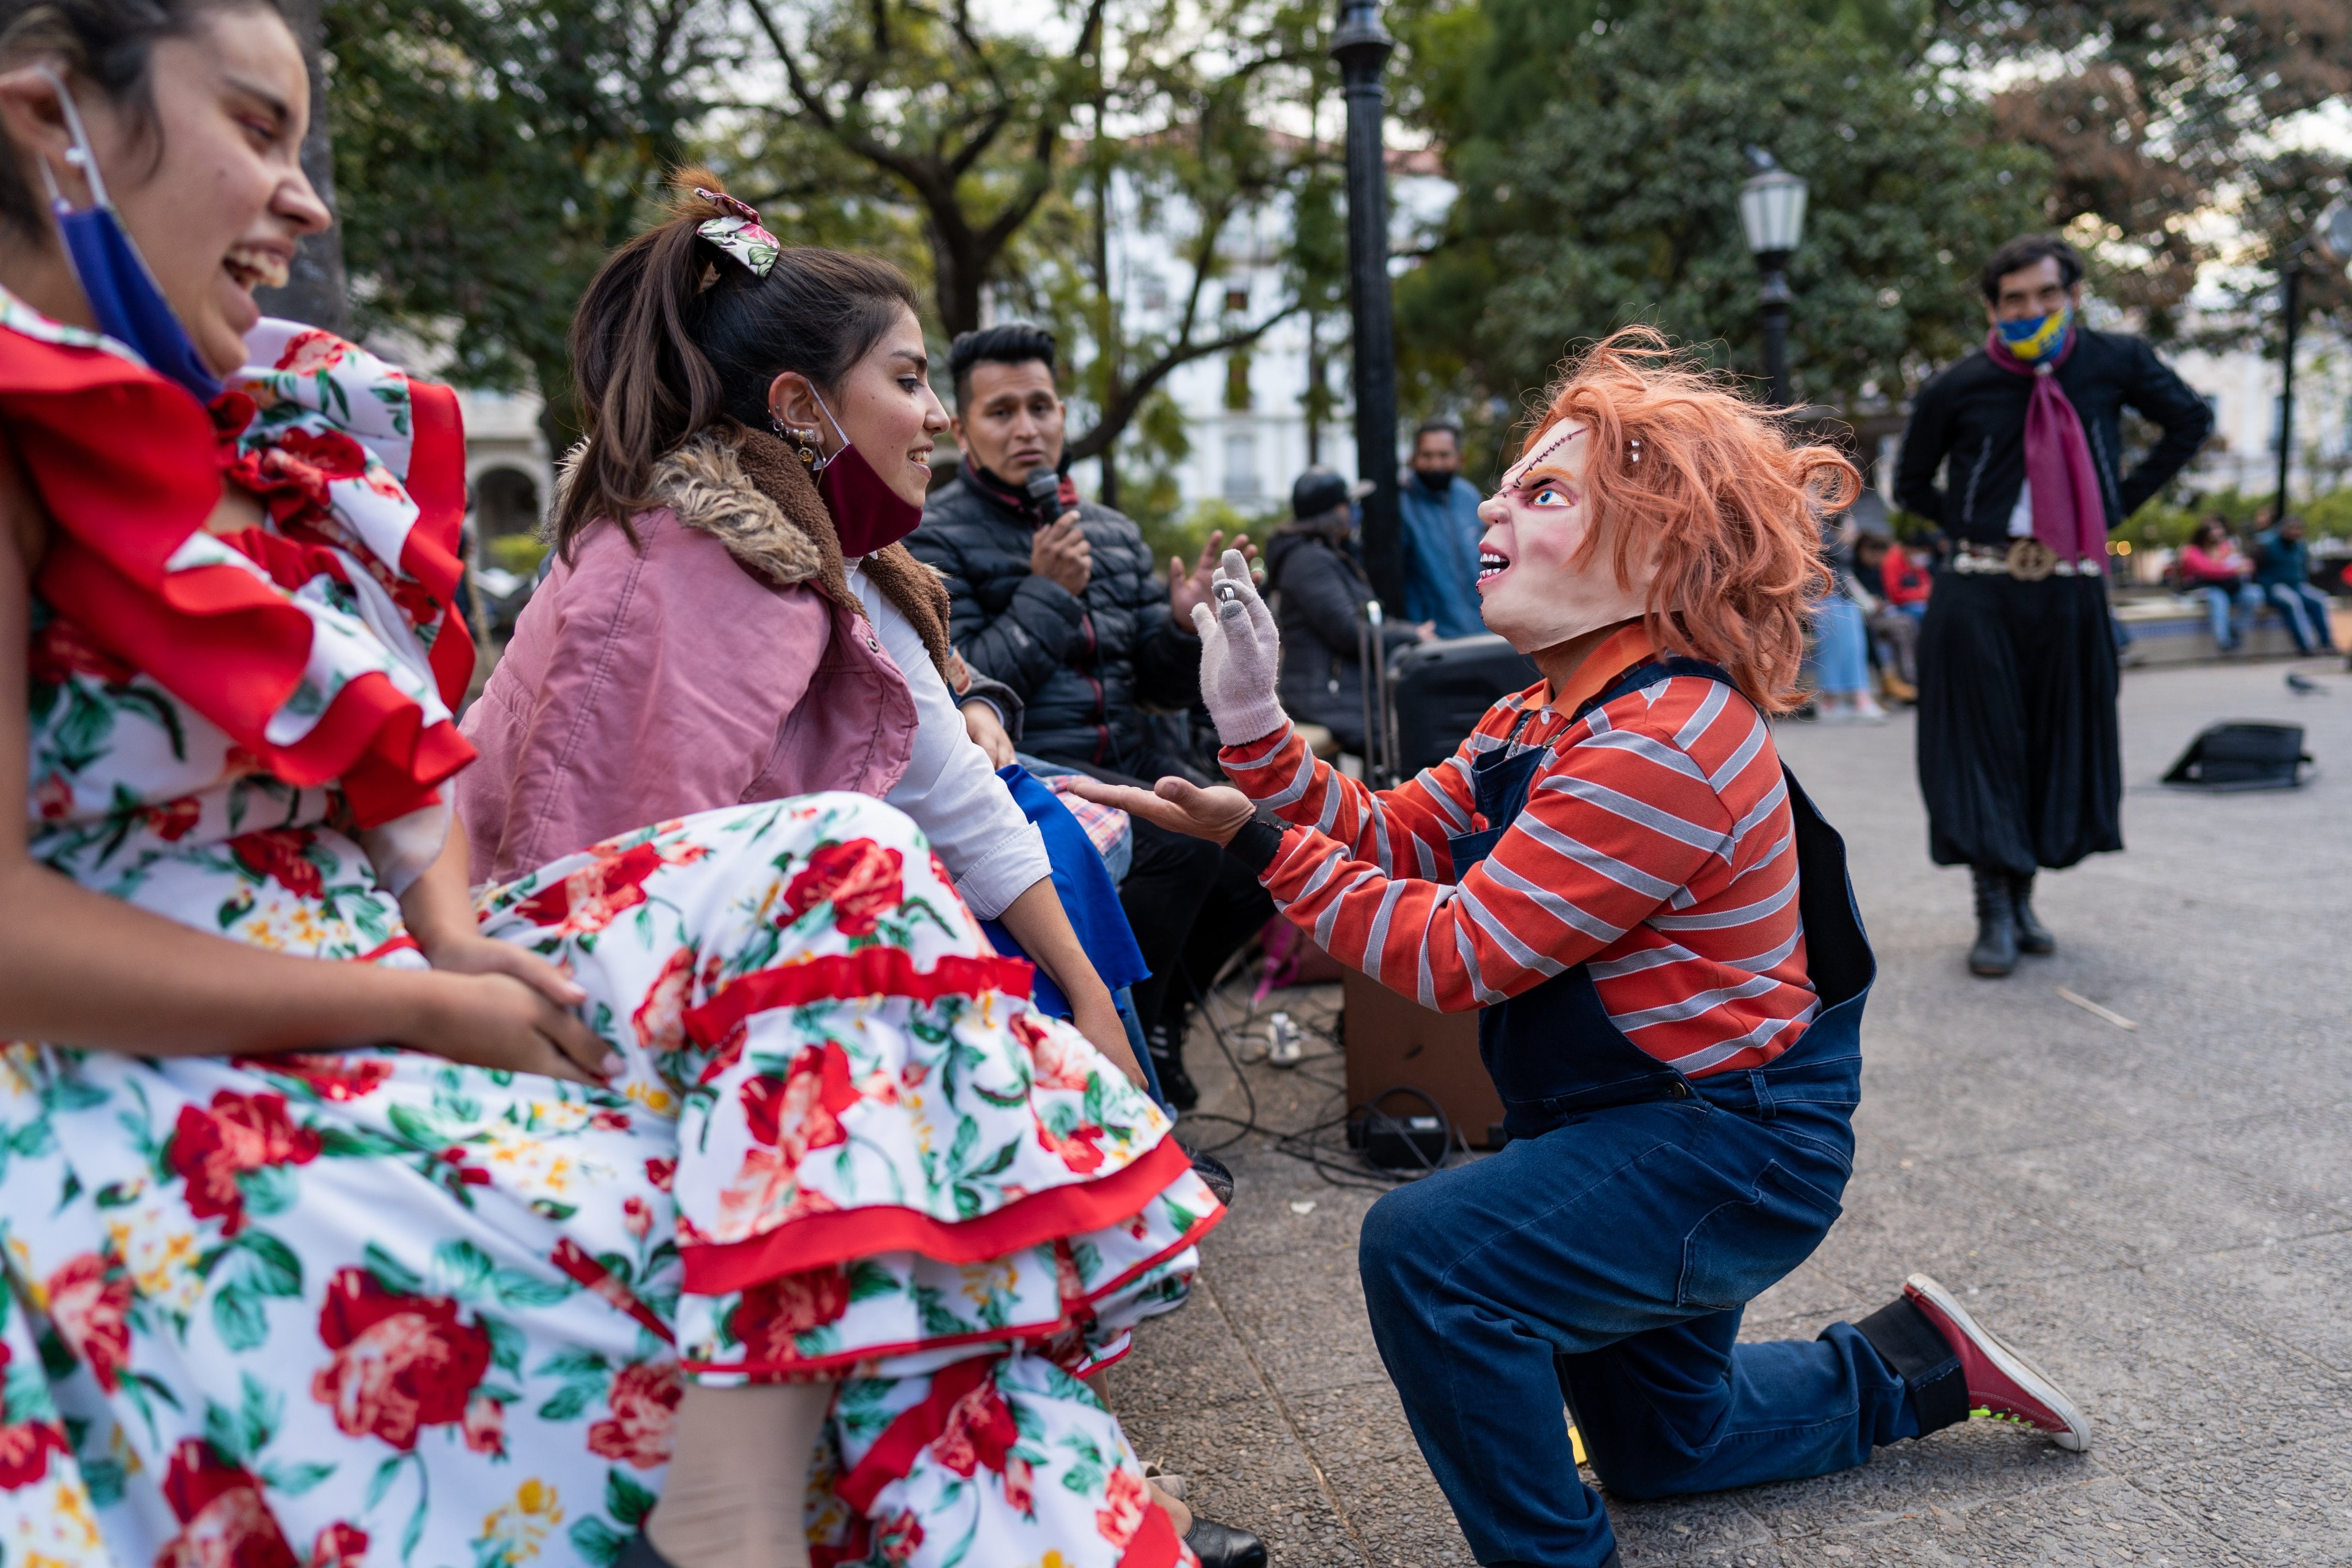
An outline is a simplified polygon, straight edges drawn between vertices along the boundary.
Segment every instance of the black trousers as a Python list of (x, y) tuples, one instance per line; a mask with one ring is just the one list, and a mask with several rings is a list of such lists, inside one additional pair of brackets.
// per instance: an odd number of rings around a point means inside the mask
[[(1274, 903), (1251, 870), (1215, 844), (1131, 818), (1134, 843), (1129, 871), (1119, 890), (1120, 902), (1151, 975), (1131, 989), (1137, 1016), (1147, 1030), (1160, 1022), (1178, 1022), (1226, 962), (1275, 915)], [(1152, 781), (1060, 758), (1045, 759), (1110, 783), (1150, 789)], [(1155, 773), (1181, 774), (1200, 782), (1198, 772), (1171, 760)]]
[(2117, 662), (2105, 583), (2096, 577), (2053, 577), (2030, 583), (1997, 574), (1940, 573), (1920, 632), (1916, 768), (1930, 821), (1930, 857), (1938, 864), (1965, 864), (2023, 874), (2071, 866), (2090, 853), (2120, 850), (2121, 774), (2116, 715)]

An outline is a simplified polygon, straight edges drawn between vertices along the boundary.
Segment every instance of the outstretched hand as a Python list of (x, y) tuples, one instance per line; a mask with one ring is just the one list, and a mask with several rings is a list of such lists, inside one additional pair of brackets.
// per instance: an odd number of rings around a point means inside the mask
[[(1213, 530), (1194, 564), (1188, 571), (1181, 556), (1171, 556), (1169, 562), (1170, 605), (1179, 631), (1190, 629), (1194, 624), (1193, 607), (1209, 602), (1213, 591), (1213, 577), (1223, 552), (1222, 530)], [(1230, 549), (1239, 552), (1245, 561), (1255, 559), (1256, 549), (1245, 534), (1235, 536)]]
[(1245, 794), (1227, 785), (1202, 787), (1178, 776), (1161, 777), (1153, 790), (1108, 784), (1083, 775), (1071, 778), (1066, 786), (1069, 792), (1099, 804), (1113, 807), (1163, 829), (1224, 845), (1252, 819), (1255, 809)]

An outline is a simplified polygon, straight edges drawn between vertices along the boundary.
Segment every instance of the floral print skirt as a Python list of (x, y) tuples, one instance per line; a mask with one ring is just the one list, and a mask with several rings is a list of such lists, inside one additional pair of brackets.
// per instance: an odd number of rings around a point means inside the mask
[(1202, 1235), (1222, 1216), (1148, 1100), (1071, 1029), (1027, 1009), (1027, 967), (996, 957), (912, 824), (867, 798), (825, 795), (706, 813), (637, 832), (559, 862), (485, 897), (484, 931), (546, 954), (590, 991), (586, 1016), (627, 1063), (608, 1089), (469, 1068), (394, 1048), (243, 1059), (145, 1060), (26, 1042), (0, 1055), (0, 1547), (8, 1568), (110, 1563), (121, 1568), (517, 1568), (527, 1562), (609, 1565), (658, 1496), (682, 1383), (828, 1379), (839, 1384), (807, 1505), (816, 1563), (1112, 1565), (1189, 1563), (1118, 1427), (1078, 1378), (1122, 1352), (1130, 1325), (1182, 1301)]

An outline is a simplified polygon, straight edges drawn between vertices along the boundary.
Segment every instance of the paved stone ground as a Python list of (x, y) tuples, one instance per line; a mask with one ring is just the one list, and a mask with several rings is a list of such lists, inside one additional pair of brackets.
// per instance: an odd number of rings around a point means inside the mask
[[(2039, 904), (2062, 948), (2000, 983), (1970, 978), (1961, 962), (1971, 929), (1966, 873), (1928, 864), (1906, 716), (1876, 730), (1783, 726), (1782, 752), (1847, 840), (1883, 972), (1867, 1013), (1858, 1161), (1843, 1218), (1814, 1259), (1754, 1304), (1749, 1337), (1801, 1337), (1881, 1305), (1911, 1269), (1929, 1269), (2078, 1396), (2097, 1426), (2095, 1452), (2077, 1458), (2018, 1431), (1979, 1422), (1889, 1449), (1846, 1475), (1660, 1503), (1611, 1505), (1629, 1563), (2352, 1564), (2352, 1066), (2343, 956), (2352, 898), (2352, 681), (2330, 664), (2305, 664), (2334, 695), (2297, 698), (2269, 664), (2127, 674), (2123, 700), (2128, 851), (2042, 880)], [(1263, 1532), (1278, 1564), (1434, 1568), (1472, 1559), (1404, 1424), (1364, 1323), (1353, 1242), (1373, 1194), (1334, 1186), (1255, 1134), (1225, 1151), (1243, 1184), (1235, 1214), (1207, 1244), (1201, 1287), (1189, 1309), (1148, 1327), (1112, 1386), (1139, 1450), (1190, 1480), (1203, 1512)], [(2305, 722), (2322, 773), (2302, 791), (2207, 798), (2162, 789), (2155, 780), (2201, 725), (2226, 716)], [(1339, 1111), (1339, 1062), (1328, 1054), (1292, 1071), (1245, 1067), (1263, 1125), (1297, 1129)], [(1191, 1047), (1213, 1109), (1243, 1114), (1244, 1094), (1204, 1031)], [(2137, 1022), (2129, 1032), (2062, 999), (2063, 986)], [(1337, 988), (1273, 1002), (1328, 1017)]]

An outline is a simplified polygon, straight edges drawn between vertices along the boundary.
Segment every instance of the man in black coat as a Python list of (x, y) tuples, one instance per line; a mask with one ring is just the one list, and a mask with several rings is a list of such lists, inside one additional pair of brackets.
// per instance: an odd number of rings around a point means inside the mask
[[(1935, 862), (1972, 867), (1979, 931), (1968, 962), (1977, 975), (2008, 975), (2021, 952), (2049, 953), (2055, 944), (2030, 904), (2037, 867), (2070, 867), (2088, 853), (2120, 850), (2120, 768), (2116, 711), (2117, 664), (2105, 587), (2105, 535), (2157, 493), (2194, 455), (2212, 427), (2212, 411), (2138, 337), (2091, 330), (2079, 322), (2082, 262), (2073, 246), (2053, 236), (2023, 236), (2002, 246), (1986, 262), (1981, 279), (1990, 329), (1985, 347), (1934, 376), (1916, 396), (1902, 445), (1895, 495), (1899, 506), (1935, 523), (1954, 543), (1920, 627), (1917, 762)], [(2119, 412), (2129, 406), (2161, 428), (2161, 440), (2132, 468), (2124, 467)]]
[[(1190, 612), (1206, 598), (1223, 539), (1214, 533), (1191, 570), (1176, 559), (1161, 579), (1136, 523), (1113, 509), (1083, 500), (1062, 470), (1066, 413), (1055, 385), (1056, 348), (1050, 333), (1024, 322), (961, 334), (949, 355), (959, 412), (953, 427), (963, 459), (959, 477), (932, 495), (909, 548), (943, 575), (950, 598), (950, 639), (972, 668), (1010, 686), (1026, 706), (1021, 750), (1050, 763), (1112, 781), (1145, 785), (1170, 773), (1210, 781), (1155, 742), (1141, 705), (1181, 712), (1198, 704), (1200, 649)], [(1194, 996), (1275, 912), (1252, 871), (1213, 845), (1135, 821), (1134, 855), (1120, 897), (1153, 978), (1135, 989), (1135, 1002), (1164, 1092), (1181, 1109), (1197, 1102), (1181, 1051)], [(982, 709), (966, 709), (980, 742), (1010, 754)]]

